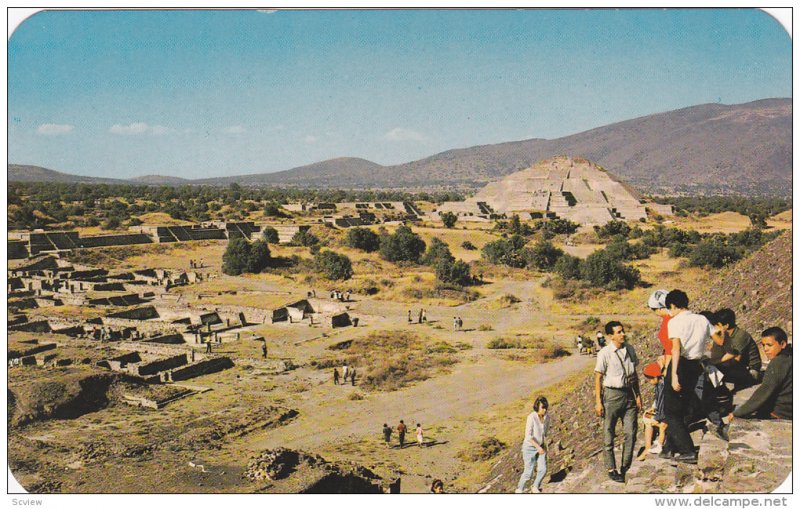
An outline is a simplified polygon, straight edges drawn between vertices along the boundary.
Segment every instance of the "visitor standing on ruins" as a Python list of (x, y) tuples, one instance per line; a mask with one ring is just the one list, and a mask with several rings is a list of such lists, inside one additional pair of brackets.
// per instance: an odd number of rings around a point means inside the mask
[(412, 312), (409, 308), (408, 313), (408, 323), (412, 323)]
[(383, 429), (383, 434), (384, 438), (387, 448), (391, 447), (390, 443), (391, 437), (393, 431), (391, 427), (390, 427), (385, 423), (384, 422)]
[(527, 416), (525, 431), (525, 437), (522, 443), (522, 455), (524, 463), (524, 469), (514, 493), (523, 493), (526, 482), (530, 480), (536, 467), (536, 475), (530, 492), (537, 493), (542, 493), (541, 485), (547, 469), (545, 438), (549, 430), (550, 422), (549, 414), (547, 415), (549, 404), (545, 396), (538, 396), (534, 402), (532, 412)]
[(426, 310), (422, 309), (422, 321), (425, 323), (427, 323), (427, 317)]
[[(657, 362), (649, 363), (643, 370), (644, 379), (654, 387), (654, 399), (651, 408), (644, 411), (642, 420), (644, 425), (644, 449), (638, 458), (641, 462), (646, 458), (648, 453), (655, 454), (661, 453), (665, 443), (667, 426), (664, 415), (664, 386), (662, 365)], [(658, 440), (654, 445), (653, 441), (653, 437), (657, 428), (659, 432)]]
[(209, 336), (206, 340), (206, 353), (211, 353), (212, 351), (211, 343), (211, 339)]
[(778, 327), (770, 327), (762, 332), (762, 343), (766, 356), (770, 360), (761, 385), (757, 388), (748, 401), (737, 407), (730, 417), (747, 417), (753, 414), (758, 418), (792, 419), (793, 409), (793, 371), (792, 348), (789, 344), (786, 332)]
[(339, 385), (339, 378), (340, 376), (338, 370), (335, 368), (334, 367), (333, 376), (334, 385)]
[(421, 324), (423, 319), (423, 311), (421, 308), (418, 315), (418, 324)]
[(405, 425), (403, 420), (401, 418), (400, 423), (397, 427), (397, 428), (399, 439), (400, 448), (402, 449), (404, 445), (405, 437), (407, 430), (407, 426)]
[[(675, 289), (666, 296), (665, 303), (671, 317), (668, 323), (668, 335), (672, 345), (672, 352), (670, 364), (665, 381), (665, 410), (667, 426), (667, 435), (671, 446), (678, 454), (677, 461), (693, 464), (697, 464), (697, 456), (692, 439), (689, 433), (687, 422), (692, 406), (698, 399), (702, 401), (705, 382), (705, 369), (701, 361), (709, 345), (711, 336), (716, 331), (706, 317), (688, 310), (689, 300), (685, 292)], [(724, 437), (725, 431), (720, 423), (715, 431)]]
[[(619, 482), (625, 482), (625, 474), (632, 464), (637, 428), (637, 414), (642, 405), (636, 366), (640, 363), (633, 347), (626, 343), (624, 326), (619, 321), (610, 321), (604, 326), (609, 343), (598, 354), (595, 369), (595, 408), (597, 415), (604, 418), (604, 463), (610, 479)], [(615, 428), (618, 420), (622, 420), (624, 436), (621, 465), (618, 471), (614, 453)]]
[(266, 340), (264, 340), (261, 347), (262, 351), (263, 358), (266, 359), (267, 359), (267, 354), (268, 350), (267, 347)]

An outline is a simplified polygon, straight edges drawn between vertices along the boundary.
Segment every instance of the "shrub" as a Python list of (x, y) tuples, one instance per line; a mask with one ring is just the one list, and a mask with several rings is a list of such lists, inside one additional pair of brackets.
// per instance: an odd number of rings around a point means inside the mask
[(407, 226), (399, 226), (393, 235), (384, 235), (380, 240), (380, 254), (383, 259), (394, 262), (403, 261), (408, 261), (418, 263), (421, 256), (425, 249), (426, 245), (424, 241)]
[(470, 272), (470, 266), (460, 259), (455, 261), (445, 258), (441, 258), (436, 266), (436, 276), (438, 280), (444, 283), (448, 283), (463, 286), (470, 284), (472, 280)]
[(262, 238), (265, 242), (275, 244), (279, 243), (279, 236), (277, 230), (273, 227), (267, 226), (262, 229)]
[(564, 254), (562, 250), (556, 247), (550, 241), (541, 240), (532, 248), (525, 250), (524, 254), (527, 267), (534, 267), (540, 270), (549, 271), (554, 268), (557, 262)]
[(269, 202), (265, 205), (264, 214), (269, 217), (286, 217), (286, 215), (281, 209), (280, 205), (274, 202)]
[(477, 249), (475, 245), (469, 241), (464, 241), (463, 243), (462, 241), (461, 247), (466, 250), (475, 250)]
[(348, 230), (345, 243), (349, 247), (367, 252), (372, 252), (377, 251), (380, 247), (380, 239), (378, 235), (370, 229), (364, 228), (353, 228)]
[(624, 288), (629, 289), (633, 288), (640, 280), (640, 275), (638, 270), (623, 264), (620, 258), (605, 250), (600, 250), (590, 255), (581, 265), (581, 273), (582, 279), (587, 280), (593, 287), (605, 287), (612, 290)]
[(260, 240), (255, 242), (251, 245), (245, 238), (235, 238), (229, 240), (225, 253), (223, 255), (222, 272), (228, 275), (238, 275), (246, 272), (255, 273), (260, 272), (268, 266), (270, 262), (270, 252), (266, 243)]
[(594, 229), (597, 236), (601, 240), (619, 235), (623, 237), (628, 237), (630, 233), (631, 229), (629, 225), (626, 222), (617, 220), (612, 220), (601, 226), (595, 226)]
[(441, 261), (453, 262), (454, 258), (449, 249), (448, 245), (439, 239), (437, 238), (433, 238), (424, 255), (421, 260), (422, 263), (436, 268)]
[(325, 278), (331, 280), (346, 280), (352, 277), (353, 273), (352, 265), (350, 260), (347, 256), (328, 250), (324, 250), (316, 255), (314, 261), (315, 269)]
[(574, 256), (567, 254), (563, 254), (557, 261), (554, 267), (555, 272), (565, 280), (574, 279), (580, 279), (581, 275), (581, 268), (582, 260)]
[(300, 246), (309, 247), (319, 243), (319, 239), (314, 235), (308, 231), (301, 230), (294, 234), (291, 240), (291, 244), (295, 246)]
[(479, 442), (460, 452), (458, 455), (462, 460), (470, 462), (483, 461), (491, 459), (495, 457), (508, 447), (508, 445), (494, 437), (489, 437), (483, 439)]
[(458, 218), (457, 215), (452, 212), (445, 212), (440, 214), (440, 217), (443, 223), (446, 228), (453, 228), (456, 223)]
[(526, 262), (523, 256), (522, 250), (527, 240), (519, 235), (515, 235), (507, 239), (501, 239), (486, 244), (482, 250), (482, 257), (491, 263), (501, 265), (520, 268), (525, 267)]
[(711, 239), (700, 242), (689, 254), (689, 264), (693, 266), (720, 268), (741, 258), (741, 253), (734, 247), (726, 244), (715, 239)]

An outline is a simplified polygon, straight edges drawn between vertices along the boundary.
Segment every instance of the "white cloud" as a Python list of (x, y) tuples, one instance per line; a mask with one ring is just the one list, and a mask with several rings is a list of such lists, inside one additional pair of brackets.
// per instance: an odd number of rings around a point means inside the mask
[(173, 130), (167, 127), (159, 125), (154, 125), (156, 126), (152, 126), (151, 131), (153, 135), (163, 135), (171, 133)]
[(37, 131), (39, 135), (51, 136), (64, 135), (69, 133), (74, 130), (75, 125), (63, 124), (56, 124), (49, 123), (38, 126)]
[(149, 125), (143, 122), (136, 122), (128, 125), (115, 124), (110, 128), (110, 132), (114, 134), (123, 135), (138, 135), (143, 134), (148, 131)]
[(384, 138), (391, 141), (423, 141), (426, 139), (424, 135), (416, 131), (400, 127), (397, 127), (385, 133)]
[(246, 132), (246, 130), (243, 126), (239, 125), (235, 125), (237, 126), (231, 126), (224, 129), (224, 133), (225, 132), (229, 134), (241, 134)]
[(309, 144), (312, 144), (317, 142), (318, 140), (317, 136), (309, 135), (305, 137), (304, 141)]

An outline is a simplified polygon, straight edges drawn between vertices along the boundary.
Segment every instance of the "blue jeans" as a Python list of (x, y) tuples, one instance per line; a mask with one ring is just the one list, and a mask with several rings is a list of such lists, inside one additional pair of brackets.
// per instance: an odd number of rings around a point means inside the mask
[(520, 478), (518, 485), (518, 490), (523, 490), (525, 484), (532, 476), (535, 464), (536, 466), (536, 476), (533, 485), (536, 489), (540, 488), (546, 472), (547, 467), (546, 454), (540, 454), (535, 447), (525, 444), (522, 448), (522, 453), (524, 464), (524, 470)]

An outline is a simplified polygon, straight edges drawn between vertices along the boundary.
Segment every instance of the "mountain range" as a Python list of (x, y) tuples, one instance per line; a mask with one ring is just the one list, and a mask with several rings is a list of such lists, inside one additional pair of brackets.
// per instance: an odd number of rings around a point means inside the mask
[(636, 118), (556, 139), (533, 139), (450, 150), (419, 160), (387, 167), (361, 158), (343, 157), (277, 172), (191, 180), (153, 175), (130, 180), (121, 180), (76, 176), (36, 167), (8, 164), (8, 181), (31, 181), (117, 183), (160, 185), (226, 185), (233, 183), (256, 186), (285, 186), (309, 188), (394, 189), (418, 190), (447, 189), (473, 189), (547, 158), (559, 155), (582, 157), (597, 163), (645, 194), (707, 193), (790, 194), (792, 178), (792, 98), (776, 98), (735, 105), (705, 104)]

